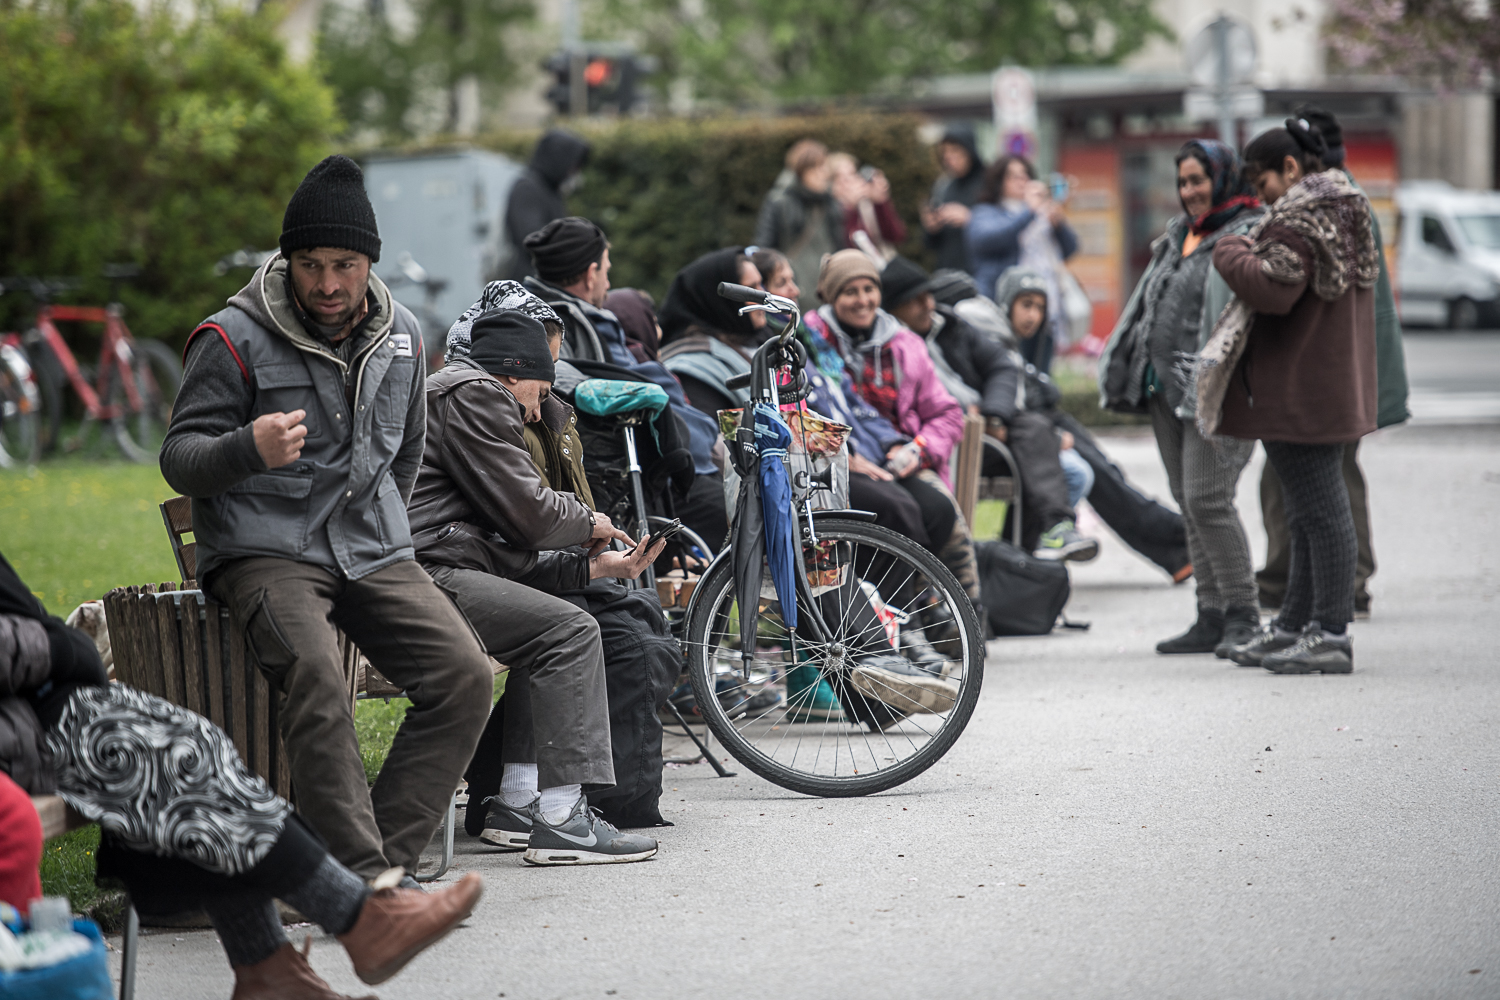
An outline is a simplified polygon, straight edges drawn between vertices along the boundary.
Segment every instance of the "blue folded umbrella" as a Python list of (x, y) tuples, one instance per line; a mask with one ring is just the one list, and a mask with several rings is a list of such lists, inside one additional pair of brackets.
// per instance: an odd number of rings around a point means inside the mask
[(790, 629), (797, 626), (796, 575), (797, 571), (797, 525), (786, 461), (787, 451), (792, 439), (790, 430), (775, 408), (764, 403), (754, 405), (754, 435), (759, 458), (759, 475), (766, 560), (781, 606), (783, 620)]

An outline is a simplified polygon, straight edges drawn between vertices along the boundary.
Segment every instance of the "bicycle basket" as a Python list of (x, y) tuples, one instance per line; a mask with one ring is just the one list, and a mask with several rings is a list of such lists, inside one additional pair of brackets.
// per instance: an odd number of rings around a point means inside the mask
[[(851, 428), (811, 410), (784, 408), (780, 413), (791, 431), (792, 440), (786, 457), (794, 494), (800, 496), (806, 489), (809, 478), (822, 478), (832, 469), (831, 489), (815, 489), (810, 498), (814, 510), (843, 509), (848, 508), (848, 451), (846, 442)], [(726, 502), (730, 519), (734, 517), (739, 491), (740, 479), (731, 462), (726, 461), (724, 472)], [(744, 411), (740, 408), (718, 411), (720, 429), (726, 442), (733, 442)]]

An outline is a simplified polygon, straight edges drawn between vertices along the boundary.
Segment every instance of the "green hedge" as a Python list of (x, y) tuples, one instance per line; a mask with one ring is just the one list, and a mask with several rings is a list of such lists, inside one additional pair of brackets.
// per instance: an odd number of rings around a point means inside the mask
[[(933, 150), (917, 136), (920, 119), (909, 114), (852, 113), (789, 117), (728, 118), (590, 123), (575, 127), (595, 145), (582, 186), (571, 198), (570, 210), (599, 222), (612, 241), (612, 283), (618, 287), (641, 287), (661, 297), (675, 272), (699, 255), (722, 246), (747, 243), (751, 239), (760, 205), (783, 167), (786, 150), (798, 140), (810, 136), (883, 170), (891, 183), (895, 203), (910, 232), (904, 252), (928, 263), (917, 215), (938, 173)], [(539, 133), (511, 132), (482, 136), (476, 143), (525, 161)]]

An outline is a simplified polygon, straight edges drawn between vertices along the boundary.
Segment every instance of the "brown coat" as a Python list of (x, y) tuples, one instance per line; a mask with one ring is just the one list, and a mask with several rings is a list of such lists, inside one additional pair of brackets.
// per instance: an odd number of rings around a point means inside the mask
[[(1217, 433), (1239, 438), (1318, 444), (1353, 442), (1376, 429), (1377, 393), (1373, 289), (1351, 281), (1342, 295), (1329, 301), (1316, 295), (1307, 279), (1291, 282), (1271, 277), (1246, 236), (1227, 236), (1216, 245), (1213, 265), (1237, 297), (1256, 314), (1242, 355), (1229, 381)], [(1299, 259), (1301, 266), (1290, 270), (1305, 276), (1315, 274), (1314, 250), (1300, 235), (1273, 222), (1260, 236), (1258, 244), (1279, 243)]]
[[(587, 587), (589, 576), (587, 553), (580, 547), (592, 535), (594, 518), (590, 508), (575, 494), (555, 491), (544, 483), (524, 440), (524, 409), (499, 380), (461, 358), (426, 379), (427, 427), (423, 460), (408, 509), (417, 561), (425, 566), (444, 566), (488, 572), (549, 592)], [(551, 395), (542, 405), (542, 416), (555, 432), (566, 428), (573, 410)]]

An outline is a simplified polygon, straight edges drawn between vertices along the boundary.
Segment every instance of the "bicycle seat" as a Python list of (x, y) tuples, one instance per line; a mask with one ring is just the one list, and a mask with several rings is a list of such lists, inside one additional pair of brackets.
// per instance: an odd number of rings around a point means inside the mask
[(662, 387), (653, 383), (602, 379), (595, 378), (580, 382), (574, 392), (574, 404), (580, 411), (593, 416), (603, 417), (649, 410), (653, 416), (661, 413), (668, 405), (668, 395)]

